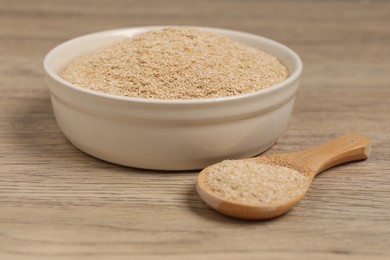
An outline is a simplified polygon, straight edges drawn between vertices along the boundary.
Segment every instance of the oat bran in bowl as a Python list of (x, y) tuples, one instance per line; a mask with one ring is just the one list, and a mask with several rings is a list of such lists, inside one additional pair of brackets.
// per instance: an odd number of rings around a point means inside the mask
[(286, 46), (262, 37), (237, 31), (203, 27), (138, 27), (100, 32), (73, 39), (56, 47), (46, 56), (44, 64), (54, 112), (58, 125), (69, 140), (81, 150), (96, 157), (110, 162), (133, 167), (164, 170), (183, 170), (198, 169), (222, 160), (249, 157), (260, 153), (271, 146), (286, 128), (291, 114), (302, 68), (302, 64), (298, 56)]

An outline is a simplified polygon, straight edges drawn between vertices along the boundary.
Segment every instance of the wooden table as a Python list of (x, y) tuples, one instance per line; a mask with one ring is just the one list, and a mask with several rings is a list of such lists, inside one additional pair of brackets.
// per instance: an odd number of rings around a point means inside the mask
[[(77, 0), (63, 1), (37, 0), (0, 0), (0, 222), (0, 259), (261, 259), (378, 259), (389, 259), (390, 255), (390, 137), (390, 1), (238, 1), (230, 0), (208, 1), (174, 1)], [(296, 151), (322, 142), (348, 132), (359, 132), (372, 138), (372, 156), (366, 161), (343, 165), (318, 176), (304, 199), (288, 214), (270, 221), (243, 221), (226, 217), (212, 210), (201, 201), (194, 188), (197, 172), (154, 172), (117, 166), (91, 157), (78, 150), (67, 141), (56, 124), (52, 111), (42, 65), (43, 57), (51, 48), (68, 39), (87, 33), (115, 28), (158, 24), (204, 25), (246, 31), (275, 39), (291, 47), (302, 57), (304, 64), (302, 82), (289, 128), (268, 153)]]

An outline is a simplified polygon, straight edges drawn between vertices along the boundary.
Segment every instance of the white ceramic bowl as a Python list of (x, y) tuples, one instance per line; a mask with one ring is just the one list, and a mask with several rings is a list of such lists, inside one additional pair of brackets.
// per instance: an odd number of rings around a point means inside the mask
[(83, 151), (98, 158), (121, 165), (150, 169), (169, 170), (182, 170), (199, 169), (225, 159), (245, 158), (259, 154), (273, 145), (278, 137), (285, 131), (291, 114), (302, 68), (301, 60), (293, 51), (281, 44), (269, 39), (246, 33), (222, 29), (202, 27), (198, 28), (220, 34), (267, 52), (279, 58), (290, 69), (290, 75), (284, 82), (269, 88), (236, 96), (206, 99), (180, 100), (162, 100), (135, 98), (111, 95), (90, 90), (71, 84), (60, 77), (58, 73), (68, 62), (84, 53), (145, 31), (159, 29), (163, 27), (138, 27), (106, 31), (79, 37), (61, 44), (49, 52), (45, 58), (44, 63), (53, 109), (58, 125), (70, 142)]

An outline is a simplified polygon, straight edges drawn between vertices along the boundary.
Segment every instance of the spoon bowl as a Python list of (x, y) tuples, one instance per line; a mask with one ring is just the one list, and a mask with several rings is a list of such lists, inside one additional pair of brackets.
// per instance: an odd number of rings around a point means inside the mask
[(270, 219), (284, 214), (297, 204), (304, 196), (306, 192), (309, 188), (315, 176), (319, 173), (333, 166), (347, 162), (367, 159), (371, 150), (370, 141), (367, 137), (357, 134), (348, 134), (337, 138), (327, 143), (302, 151), (293, 153), (263, 156), (241, 160), (244, 164), (252, 163), (265, 164), (289, 168), (297, 171), (302, 174), (307, 178), (305, 188), (295, 196), (283, 201), (250, 203), (228, 199), (218, 194), (208, 185), (207, 176), (214, 170), (216, 165), (209, 166), (199, 173), (197, 181), (197, 191), (201, 198), (211, 207), (223, 214), (233, 217), (244, 219)]

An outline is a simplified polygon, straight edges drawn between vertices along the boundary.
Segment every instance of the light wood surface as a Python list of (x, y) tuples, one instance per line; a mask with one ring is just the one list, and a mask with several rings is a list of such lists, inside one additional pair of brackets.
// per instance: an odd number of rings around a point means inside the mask
[[(79, 0), (59, 1), (43, 0), (0, 0), (0, 259), (261, 259), (389, 259), (390, 253), (390, 62), (390, 1), (309, 1), (201, 0), (197, 1), (151, 0), (134, 1), (116, 0), (105, 1)], [(275, 39), (291, 47), (301, 56), (304, 64), (304, 72), (292, 119), (287, 131), (267, 153), (284, 153), (302, 150), (348, 132), (359, 132), (372, 138), (372, 154), (368, 160), (332, 168), (325, 174), (318, 175), (304, 199), (292, 210), (282, 217), (269, 221), (257, 222), (236, 220), (217, 213), (202, 202), (195, 190), (197, 172), (157, 172), (121, 167), (98, 160), (79, 151), (64, 138), (54, 120), (42, 67), (42, 59), (51, 48), (68, 39), (84, 34), (107, 29), (158, 24), (204, 25), (246, 31)]]

